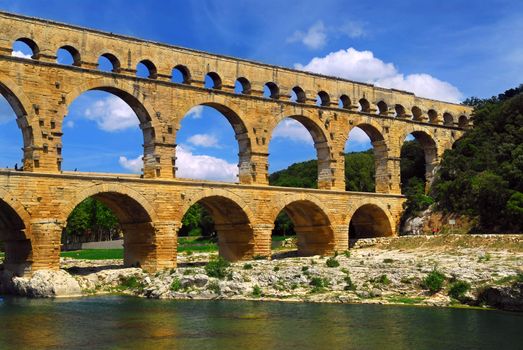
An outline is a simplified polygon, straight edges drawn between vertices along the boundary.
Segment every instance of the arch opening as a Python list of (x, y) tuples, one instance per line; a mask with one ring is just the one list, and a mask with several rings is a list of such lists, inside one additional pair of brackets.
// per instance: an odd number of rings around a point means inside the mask
[[(13, 168), (16, 170), (31, 170), (33, 167), (32, 153), (33, 137), (33, 131), (27, 120), (27, 114), (19, 99), (12, 91), (0, 82), (0, 150), (0, 167)], [(36, 162), (36, 166), (40, 165)]]
[(355, 240), (367, 238), (384, 237), (392, 236), (393, 232), (391, 224), (386, 214), (379, 206), (372, 204), (365, 204), (357, 209), (352, 216), (349, 226), (349, 240), (353, 242)]
[(279, 88), (274, 82), (269, 82), (265, 84), (264, 87), (263, 93), (264, 97), (272, 99), (279, 99), (280, 95)]
[(217, 73), (213, 72), (209, 72), (205, 77), (204, 86), (205, 88), (210, 89), (220, 90), (222, 87), (222, 80), (220, 76)]
[(359, 100), (359, 109), (358, 109), (360, 112), (369, 113), (371, 112), (371, 109), (369, 101), (363, 98)]
[(32, 39), (26, 38), (19, 38), (13, 42), (12, 51), (11, 55), (15, 57), (30, 59), (35, 59), (36, 61), (39, 57), (40, 51), (38, 46)]
[(14, 209), (4, 200), (0, 199), (0, 267), (3, 263), (3, 269), (12, 272), (18, 276), (22, 276), (31, 270), (32, 260), (32, 247), (31, 240), (27, 237), (25, 224), (22, 219)]
[[(185, 215), (196, 205), (200, 207), (207, 216), (201, 224), (208, 225), (206, 230), (213, 230), (209, 236), (217, 238), (219, 255), (225, 259), (232, 261), (245, 260), (252, 259), (254, 255), (254, 234), (247, 214), (238, 203), (231, 199), (220, 195), (214, 195), (200, 199), (188, 209)], [(179, 234), (189, 229), (187, 219), (180, 229)]]
[[(319, 255), (326, 255), (334, 253), (334, 236), (329, 219), (325, 212), (316, 204), (307, 200), (297, 200), (286, 205), (278, 214), (275, 220), (275, 226), (272, 232), (273, 250), (273, 257), (282, 257), (292, 255), (306, 256)], [(290, 238), (296, 239), (296, 249), (281, 247), (279, 243), (284, 238)]]
[(406, 112), (405, 108), (401, 105), (400, 104), (396, 104), (394, 107), (395, 113), (395, 117), (401, 118), (405, 118), (406, 116)]
[(351, 109), (352, 104), (350, 98), (346, 95), (341, 95), (339, 99), (339, 103), (338, 104), (339, 108), (346, 109)]
[[(302, 115), (294, 115), (280, 121), (277, 126), (273, 129), (269, 146), (269, 184), (277, 186), (311, 188), (328, 188), (332, 185), (331, 158), (329, 145), (327, 139), (322, 130), (315, 122)], [(292, 154), (288, 151), (292, 149)]]
[(345, 146), (345, 187), (347, 191), (370, 192), (386, 192), (389, 187), (389, 182), (386, 161), (388, 153), (386, 144), (383, 136), (377, 128), (369, 124), (361, 123), (352, 128), (348, 136)]
[(297, 86), (296, 86), (292, 88), (291, 93), (290, 101), (292, 102), (301, 103), (305, 103), (306, 101), (306, 95), (304, 91), (301, 87)]
[(461, 115), (458, 120), (458, 126), (461, 128), (468, 128), (469, 124), (469, 120), (468, 120), (467, 116), (463, 115)]
[(433, 181), (435, 169), (438, 163), (437, 154), (437, 146), (433, 138), (426, 133), (421, 131), (414, 131), (405, 138), (402, 145), (401, 152), (400, 168), (401, 174), (401, 191), (409, 198), (414, 198), (420, 201), (420, 206), (417, 210), (428, 207), (431, 203), (430, 199), (424, 197)]
[(142, 60), (137, 64), (136, 71), (136, 76), (141, 78), (156, 79), (157, 77), (157, 69), (155, 65), (149, 60)]
[(443, 114), (443, 124), (447, 126), (453, 126), (454, 124), (454, 117), (449, 113), (447, 112)]
[(149, 177), (156, 177), (161, 175), (161, 169), (157, 168), (154, 153), (156, 134), (147, 110), (134, 96), (127, 92), (117, 88), (100, 86), (81, 93), (68, 107), (68, 112), (61, 125), (63, 133), (62, 142), (56, 149), (60, 169), (71, 171), (90, 171), (95, 172), (140, 174)]
[(435, 110), (431, 109), (428, 112), (429, 122), (433, 124), (437, 124), (438, 122), (438, 114)]
[(251, 93), (251, 85), (249, 81), (249, 80), (244, 77), (241, 77), (237, 79), (235, 83), (235, 93), (240, 94), (245, 94), (247, 95)]
[(388, 108), (387, 104), (383, 101), (379, 101), (377, 104), (378, 110), (378, 114), (382, 116), (388, 116)]
[(57, 52), (57, 63), (64, 65), (80, 66), (81, 64), (81, 59), (79, 51), (73, 47), (69, 45), (65, 45), (65, 46), (60, 47)]
[(180, 65), (178, 65), (173, 68), (172, 73), (171, 81), (174, 83), (183, 84), (190, 84), (191, 80), (191, 76), (189, 70), (186, 66)]
[(120, 62), (116, 56), (110, 53), (104, 53), (99, 57), (98, 62), (98, 68), (100, 71), (117, 73), (120, 72), (120, 68), (121, 68)]
[(251, 145), (246, 127), (238, 114), (226, 106), (216, 103), (204, 103), (190, 109), (181, 121), (176, 137), (176, 177), (183, 178), (232, 182), (251, 183), (256, 177), (251, 164)]
[[(139, 201), (127, 194), (110, 191), (106, 192), (100, 192), (82, 200), (69, 214), (66, 226), (62, 234), (62, 251), (74, 251), (70, 253), (64, 253), (65, 256), (78, 254), (83, 244), (107, 241), (113, 241), (112, 245), (116, 247), (113, 252), (115, 258), (123, 258), (123, 264), (127, 267), (141, 267), (146, 270), (154, 270), (156, 257), (155, 234), (154, 224), (150, 214)], [(117, 247), (123, 247), (123, 252)]]
[(324, 91), (319, 91), (316, 100), (316, 105), (319, 106), (323, 106), (323, 107), (331, 105), (330, 104), (330, 96)]

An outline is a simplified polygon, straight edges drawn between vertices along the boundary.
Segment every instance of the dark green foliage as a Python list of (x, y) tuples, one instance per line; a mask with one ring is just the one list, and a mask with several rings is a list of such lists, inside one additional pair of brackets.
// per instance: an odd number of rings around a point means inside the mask
[(253, 265), (249, 263), (245, 263), (243, 266), (243, 269), (246, 270), (251, 270), (253, 269)]
[(375, 169), (373, 149), (362, 152), (353, 152), (345, 154), (345, 169), (346, 191), (375, 192)]
[(217, 258), (211, 260), (206, 264), (205, 269), (206, 272), (209, 277), (213, 277), (221, 279), (223, 279), (227, 274), (230, 263), (226, 260), (221, 257), (217, 257)]
[(339, 267), (340, 265), (340, 264), (335, 257), (331, 257), (327, 259), (326, 263), (327, 267), (333, 268), (335, 267)]
[(313, 286), (313, 292), (319, 292), (324, 290), (325, 288), (329, 286), (329, 281), (327, 278), (317, 277), (312, 277), (310, 283), (311, 286)]
[(179, 236), (203, 236), (207, 237), (213, 235), (215, 231), (214, 225), (214, 221), (211, 216), (207, 209), (198, 203), (194, 203), (187, 211), (182, 219), (182, 226), (179, 232)]
[(317, 160), (311, 160), (306, 162), (294, 163), (286, 169), (272, 173), (269, 177), (269, 184), (275, 186), (291, 187), (310, 188), (317, 188)]
[(457, 280), (451, 284), (449, 290), (448, 295), (453, 298), (458, 300), (462, 300), (467, 292), (469, 291), (471, 287), (470, 283), (469, 283), (465, 281)]
[(352, 281), (351, 277), (348, 275), (344, 277), (344, 280), (346, 284), (344, 287), (344, 290), (347, 291), (352, 291), (356, 290), (356, 286)]
[(120, 281), (119, 289), (126, 289), (131, 290), (142, 291), (145, 287), (145, 286), (142, 281), (138, 280), (138, 278), (134, 276), (129, 276), (127, 277), (123, 277)]
[(523, 230), (523, 114), (523, 84), (519, 88), (509, 90), (497, 97), (485, 100), (465, 101), (476, 106), (474, 114), (474, 127), (455, 143), (453, 149), (445, 152), (438, 175), (432, 188), (432, 193), (442, 211), (479, 217), (479, 229), (502, 232), (512, 231), (517, 232)]
[(383, 274), (378, 277), (371, 280), (373, 282), (378, 284), (387, 285), (391, 283), (391, 282), (387, 275), (385, 274)]
[(443, 287), (443, 286), (445, 279), (445, 275), (439, 271), (435, 269), (432, 271), (423, 279), (421, 284), (423, 288), (428, 290), (429, 292), (433, 294), (439, 292)]
[(88, 198), (78, 204), (67, 219), (67, 223), (62, 240), (64, 243), (83, 242), (110, 240), (118, 237), (120, 232), (120, 228), (117, 217), (113, 213), (105, 204), (93, 198)]
[(172, 282), (170, 286), (170, 290), (174, 292), (179, 291), (181, 288), (182, 287), (181, 282), (179, 278), (175, 277)]
[(273, 230), (272, 234), (278, 236), (282, 236), (295, 235), (294, 226), (293, 222), (292, 221), (288, 215), (284, 210), (282, 210), (277, 217), (275, 222), (275, 226)]
[(262, 291), (260, 287), (261, 286), (255, 285), (254, 284), (253, 289), (252, 295), (255, 297), (261, 297), (262, 295)]

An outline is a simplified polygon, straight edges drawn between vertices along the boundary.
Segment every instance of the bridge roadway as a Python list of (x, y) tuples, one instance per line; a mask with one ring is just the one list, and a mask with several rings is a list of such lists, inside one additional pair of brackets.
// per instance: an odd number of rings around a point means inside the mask
[[(213, 54), (55, 22), (0, 12), (0, 92), (14, 109), (23, 142), (22, 161), (24, 171), (0, 170), (0, 238), (6, 249), (5, 267), (22, 274), (45, 268), (57, 269), (59, 265), (60, 236), (68, 215), (85, 198), (94, 197), (106, 203), (117, 214), (125, 233), (125, 263), (154, 270), (176, 266), (176, 237), (183, 215), (191, 204), (199, 202), (210, 210), (216, 223), (221, 254), (232, 260), (270, 254), (270, 234), (276, 217), (283, 208), (290, 215), (298, 231), (300, 252), (304, 254), (325, 254), (347, 248), (349, 224), (352, 236), (396, 234), (404, 199), (400, 194), (400, 163), (401, 147), (407, 135), (414, 135), (425, 151), (425, 173), (429, 184), (442, 155), (471, 125), (471, 109), (465, 106), (417, 97), (411, 93), (220, 55)], [(62, 172), (63, 126), (70, 106), (82, 93), (93, 90), (104, 91), (119, 97), (131, 107), (138, 117), (143, 138), (143, 171), (141, 176)], [(194, 106), (209, 106), (221, 112), (230, 123), (238, 143), (238, 185), (178, 179), (176, 173), (176, 136), (182, 119)], [(268, 187), (268, 150), (273, 130), (284, 118), (291, 118), (302, 124), (312, 135), (318, 163), (318, 190)], [(344, 148), (350, 132), (356, 126), (368, 135), (374, 148), (376, 193), (345, 192), (345, 165)], [(26, 43), (33, 50), (31, 59), (13, 56), (13, 42)], [(74, 61), (69, 65), (59, 64), (56, 59), (59, 48), (67, 51)], [(112, 63), (112, 72), (101, 71), (97, 65), (102, 56)], [(147, 66), (148, 77), (137, 77), (138, 64)], [(173, 71), (182, 75), (182, 81), (172, 82)], [(212, 81), (211, 87), (205, 84), (206, 77)], [(264, 88), (270, 90), (270, 96), (264, 96)]]

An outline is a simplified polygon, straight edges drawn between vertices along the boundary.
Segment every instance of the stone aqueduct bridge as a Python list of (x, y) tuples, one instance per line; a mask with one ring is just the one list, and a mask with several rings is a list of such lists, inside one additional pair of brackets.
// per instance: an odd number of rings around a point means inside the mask
[[(131, 38), (44, 20), (0, 12), (0, 92), (9, 102), (16, 114), (23, 139), (23, 171), (0, 170), (0, 238), (4, 243), (6, 254), (4, 267), (20, 274), (42, 269), (59, 269), (60, 238), (68, 215), (85, 198), (94, 197), (108, 205), (119, 218), (125, 237), (125, 265), (139, 264), (150, 271), (176, 266), (177, 234), (183, 214), (196, 201), (208, 208), (214, 218), (219, 238), (220, 254), (232, 260), (270, 254), (271, 231), (277, 214), (284, 209), (295, 223), (301, 254), (325, 254), (348, 249), (349, 224), (353, 235), (392, 235), (396, 232), (404, 198), (400, 193), (400, 150), (406, 136), (413, 133), (425, 149), (427, 178), (431, 178), (432, 172), (444, 150), (448, 149), (470, 123), (470, 108), (417, 97), (410, 93), (218, 55)], [(144, 163), (143, 176), (61, 172), (62, 125), (70, 104), (81, 94), (90, 90), (103, 90), (118, 96), (128, 103), (137, 114), (143, 134)], [(224, 114), (234, 129), (239, 146), (239, 184), (184, 180), (176, 178), (176, 136), (182, 117), (196, 105), (211, 106)], [(313, 137), (318, 159), (318, 189), (309, 190), (268, 186), (268, 147), (272, 130), (285, 117), (293, 118), (305, 126)], [(350, 131), (354, 126), (363, 129), (372, 140), (376, 161), (376, 193), (344, 192), (344, 146)], [(12, 44), (18, 40), (28, 44), (33, 51), (32, 59), (12, 57)], [(75, 61), (72, 65), (57, 65), (57, 51), (60, 47), (70, 52)], [(97, 70), (99, 56), (107, 57), (113, 65), (112, 73)], [(136, 65), (141, 62), (146, 65), (150, 74), (147, 79), (136, 77)], [(183, 73), (184, 83), (171, 83), (173, 67)], [(215, 86), (205, 89), (205, 75), (212, 77)], [(235, 93), (235, 81), (241, 82), (243, 93)], [(263, 97), (264, 85), (269, 86), (271, 97)], [(291, 91), (295, 92), (297, 100), (291, 100)], [(318, 94), (322, 104), (315, 103)]]

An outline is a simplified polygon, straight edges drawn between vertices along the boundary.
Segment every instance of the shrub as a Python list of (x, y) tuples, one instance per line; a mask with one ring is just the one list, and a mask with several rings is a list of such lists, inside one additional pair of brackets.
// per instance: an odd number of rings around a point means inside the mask
[(280, 269), (280, 267), (278, 266), (274, 266), (273, 270), (274, 272), (278, 272)]
[(302, 272), (306, 272), (310, 269), (309, 268), (308, 266), (302, 266)]
[(249, 270), (253, 269), (253, 265), (249, 263), (247, 263), (243, 265), (243, 269), (245, 270)]
[(174, 292), (178, 291), (180, 290), (182, 286), (180, 280), (176, 277), (175, 277), (172, 282), (170, 286), (170, 290)]
[(356, 287), (352, 281), (350, 277), (348, 275), (344, 277), (344, 280), (346, 284), (344, 288), (345, 291), (353, 291), (357, 288)]
[(393, 263), (394, 260), (390, 258), (387, 258), (383, 260), (383, 262), (388, 264)]
[(215, 277), (221, 279), (223, 279), (227, 274), (230, 263), (226, 260), (221, 257), (218, 257), (218, 258), (210, 260), (205, 267), (206, 274), (210, 277)]
[(442, 289), (445, 279), (445, 275), (439, 271), (435, 269), (429, 273), (422, 281), (422, 284), (421, 284), (423, 288), (428, 290), (432, 294), (436, 293)]
[(491, 254), (489, 253), (485, 253), (485, 254), (481, 256), (478, 258), (478, 262), (486, 262), (491, 260)]
[(340, 264), (335, 257), (331, 257), (327, 259), (326, 263), (327, 267), (333, 268), (341, 266), (340, 265)]
[(310, 280), (310, 285), (313, 286), (312, 292), (315, 293), (324, 291), (325, 288), (329, 286), (329, 281), (327, 278), (317, 277), (312, 277), (311, 282)]
[(255, 285), (253, 287), (252, 295), (255, 297), (261, 297), (262, 295), (262, 291), (260, 287), (261, 286)]
[(391, 283), (390, 279), (387, 278), (389, 277), (385, 274), (382, 274), (382, 275), (378, 277), (371, 280), (372, 282), (377, 283), (384, 285), (387, 285)]
[(253, 260), (266, 260), (267, 258), (266, 256), (258, 255), (257, 255), (253, 257)]
[(345, 250), (343, 253), (346, 258), (350, 258), (351, 254), (349, 250)]
[(451, 284), (448, 294), (451, 297), (458, 300), (462, 300), (467, 292), (469, 291), (471, 287), (470, 283), (469, 283), (465, 281), (457, 280)]
[(221, 289), (219, 283), (217, 281), (213, 281), (208, 284), (208, 289), (214, 293), (217, 294), (221, 294)]
[(120, 288), (123, 289), (127, 289), (136, 290), (140, 291), (144, 289), (145, 286), (141, 280), (140, 282), (136, 276), (129, 276), (127, 277), (123, 277), (120, 281)]

